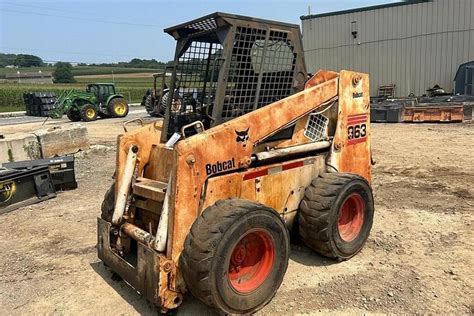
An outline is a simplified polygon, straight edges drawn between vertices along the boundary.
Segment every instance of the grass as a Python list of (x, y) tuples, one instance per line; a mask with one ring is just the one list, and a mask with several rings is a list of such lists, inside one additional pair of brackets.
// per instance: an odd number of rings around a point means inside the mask
[[(88, 76), (87, 78), (76, 76), (77, 83), (71, 84), (28, 84), (6, 83), (0, 83), (0, 112), (20, 111), (24, 110), (23, 93), (30, 92), (53, 92), (58, 96), (65, 91), (73, 89), (85, 90), (87, 83), (110, 83), (114, 82), (119, 93), (123, 94), (126, 99), (131, 103), (136, 103), (141, 102), (146, 90), (152, 88), (153, 84), (153, 77), (148, 74), (152, 73), (156, 73), (158, 70), (127, 68), (93, 67), (75, 67), (75, 71)], [(111, 68), (114, 72), (114, 76), (112, 79)], [(35, 68), (29, 68), (28, 71), (34, 71)], [(3, 67), (0, 71), (6, 71)], [(128, 76), (125, 74), (137, 74)]]
[(14, 106), (3, 106), (1, 107), (0, 108), (0, 112), (12, 112), (21, 111), (25, 109)]

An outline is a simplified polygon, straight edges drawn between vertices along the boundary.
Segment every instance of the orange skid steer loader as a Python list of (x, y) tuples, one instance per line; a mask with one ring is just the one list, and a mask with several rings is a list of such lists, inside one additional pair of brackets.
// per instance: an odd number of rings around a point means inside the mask
[(363, 247), (371, 229), (374, 209), (371, 187), (371, 167), (369, 101), (369, 75), (347, 71), (335, 72), (321, 71), (308, 79), (303, 56), (299, 25), (276, 22), (221, 13), (216, 13), (164, 30), (177, 41), (171, 86), (160, 93), (157, 105), (167, 104), (164, 118), (119, 136), (115, 182), (105, 196), (98, 224), (98, 255), (101, 260), (162, 311), (178, 308), (187, 290), (211, 308), (226, 313), (253, 313), (269, 303), (282, 282), (288, 264), (290, 248), (289, 231), (296, 230), (308, 247), (325, 256), (341, 260), (349, 259)]

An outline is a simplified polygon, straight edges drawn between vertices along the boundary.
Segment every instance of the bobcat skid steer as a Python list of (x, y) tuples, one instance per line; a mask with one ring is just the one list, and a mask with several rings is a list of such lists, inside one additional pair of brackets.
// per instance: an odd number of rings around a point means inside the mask
[(125, 133), (118, 138), (115, 179), (102, 204), (102, 216), (98, 220), (98, 257), (135, 289), (163, 311), (176, 308), (182, 303), (184, 293), (188, 291), (211, 308), (224, 313), (235, 314), (253, 313), (269, 303), (281, 284), (288, 264), (290, 248), (289, 231), (296, 230), (308, 247), (325, 256), (340, 260), (350, 259), (363, 247), (371, 229), (374, 211), (371, 181), (369, 94), (369, 79), (367, 74), (344, 71), (337, 72), (321, 71), (309, 78), (305, 68), (299, 26), (290, 24), (220, 13), (216, 13), (164, 30), (177, 41), (171, 84), (166, 93), (159, 93), (167, 104), (165, 118)]

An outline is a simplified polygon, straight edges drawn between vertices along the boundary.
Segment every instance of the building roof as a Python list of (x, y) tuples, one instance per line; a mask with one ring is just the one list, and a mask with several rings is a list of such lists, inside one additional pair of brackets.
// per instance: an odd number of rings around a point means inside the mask
[(382, 9), (386, 8), (402, 6), (423, 3), (427, 2), (431, 2), (434, 0), (405, 0), (407, 1), (391, 3), (384, 4), (365, 7), (351, 9), (339, 11), (325, 13), (308, 15), (304, 15), (299, 18), (302, 20), (304, 20), (323, 17), (340, 15), (353, 13), (367, 11)]
[(471, 61), (461, 64), (458, 69), (455, 76), (454, 81), (457, 81), (458, 76), (461, 74), (461, 70), (462, 70), (468, 66), (474, 66), (474, 60), (472, 61)]
[(47, 78), (52, 77), (52, 72), (24, 72), (20, 73), (9, 73), (5, 74), (5, 78), (8, 79), (16, 79), (21, 78), (19, 79), (32, 78)]

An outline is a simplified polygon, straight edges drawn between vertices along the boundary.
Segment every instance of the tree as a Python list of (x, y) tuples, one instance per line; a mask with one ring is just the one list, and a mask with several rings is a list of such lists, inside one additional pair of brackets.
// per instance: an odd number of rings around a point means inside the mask
[(9, 65), (13, 65), (16, 58), (16, 55), (14, 54), (8, 54), (0, 53), (0, 67), (2, 67), (2, 68)]
[(64, 62), (57, 62), (55, 65), (55, 70), (53, 73), (53, 79), (55, 83), (72, 83), (76, 82), (72, 73), (72, 66), (70, 63)]
[(40, 57), (32, 55), (22, 54), (18, 54), (15, 59), (13, 63), (15, 66), (22, 67), (40, 67), (44, 65), (43, 61)]

